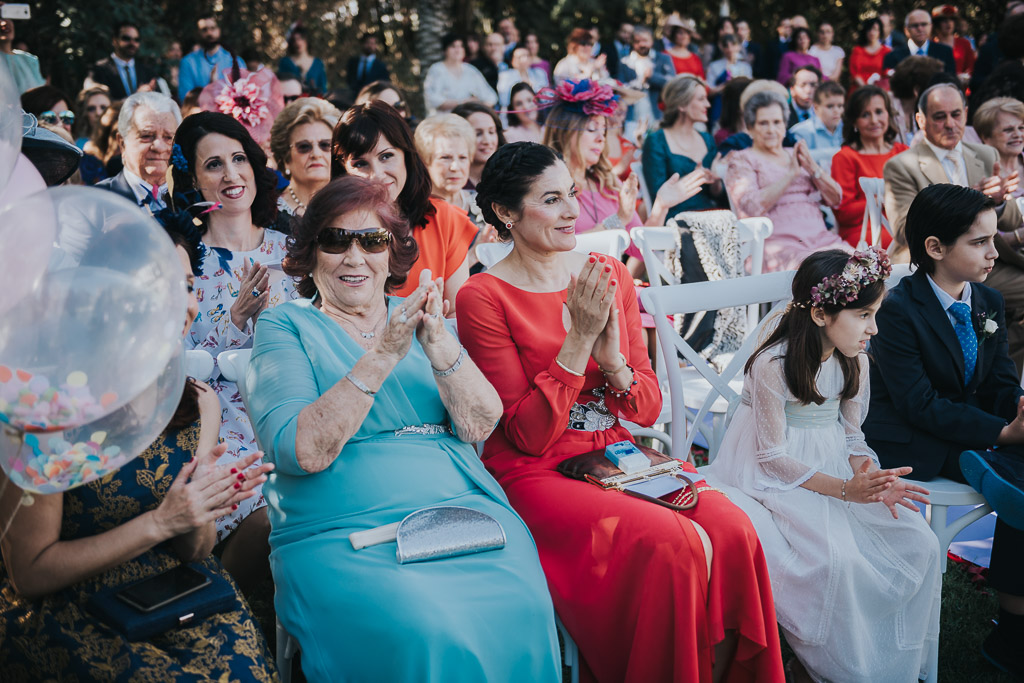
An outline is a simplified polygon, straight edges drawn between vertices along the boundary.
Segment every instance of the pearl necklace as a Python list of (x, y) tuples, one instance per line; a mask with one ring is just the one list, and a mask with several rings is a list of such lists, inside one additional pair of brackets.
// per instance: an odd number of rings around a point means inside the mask
[(290, 183), (287, 187), (292, 199), (296, 205), (297, 209), (301, 209), (304, 213), (307, 207), (304, 203), (300, 201), (291, 184)]

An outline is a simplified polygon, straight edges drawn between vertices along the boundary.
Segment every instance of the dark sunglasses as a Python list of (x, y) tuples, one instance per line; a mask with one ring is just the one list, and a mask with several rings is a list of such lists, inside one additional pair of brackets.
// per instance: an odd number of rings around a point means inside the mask
[(331, 254), (341, 254), (348, 251), (353, 242), (357, 240), (362, 250), (367, 253), (380, 253), (386, 250), (392, 238), (392, 233), (382, 230), (363, 232), (355, 232), (337, 228), (325, 228), (317, 236), (316, 241), (320, 250)]
[[(314, 143), (308, 140), (304, 140), (292, 144), (292, 147), (301, 155), (309, 155), (313, 150)], [(331, 140), (319, 140), (316, 144), (321, 151), (329, 154), (331, 150)]]
[(58, 120), (65, 125), (73, 125), (75, 121), (75, 114), (70, 111), (64, 111), (59, 113), (59, 114), (51, 110), (43, 112), (38, 116), (38, 120), (49, 125), (58, 125)]
[(119, 36), (118, 39), (121, 42), (140, 43), (140, 37), (134, 36)]

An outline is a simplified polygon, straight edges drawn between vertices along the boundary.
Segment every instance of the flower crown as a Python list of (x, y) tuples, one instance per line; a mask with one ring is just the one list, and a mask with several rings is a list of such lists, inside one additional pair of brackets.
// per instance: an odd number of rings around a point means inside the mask
[(536, 97), (540, 107), (545, 107), (560, 103), (568, 110), (580, 114), (592, 116), (612, 116), (617, 108), (619, 97), (611, 87), (589, 79), (584, 79), (579, 81), (565, 80), (555, 88), (544, 88), (538, 92)]
[(821, 307), (825, 305), (844, 306), (857, 300), (862, 289), (889, 276), (892, 269), (887, 253), (875, 247), (868, 247), (866, 251), (855, 251), (840, 273), (825, 277), (817, 286), (812, 287), (810, 300), (796, 304), (802, 308), (811, 307)]

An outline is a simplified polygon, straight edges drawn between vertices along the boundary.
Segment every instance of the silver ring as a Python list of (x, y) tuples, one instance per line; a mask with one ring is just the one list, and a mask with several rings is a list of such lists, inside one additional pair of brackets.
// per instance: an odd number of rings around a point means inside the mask
[(405, 311), (404, 307), (399, 309), (399, 314), (398, 319), (400, 323), (404, 324), (408, 322), (408, 317)]
[(261, 293), (258, 288), (253, 288), (252, 292), (251, 290), (251, 295), (254, 297), (258, 297), (262, 294)]

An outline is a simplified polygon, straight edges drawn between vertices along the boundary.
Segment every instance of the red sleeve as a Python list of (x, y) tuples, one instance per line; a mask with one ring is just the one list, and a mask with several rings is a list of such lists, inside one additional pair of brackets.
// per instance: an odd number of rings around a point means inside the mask
[(444, 248), (445, 280), (460, 267), (467, 257), (468, 251), (477, 233), (477, 228), (467, 215), (444, 201), (431, 198), (433, 203), (437, 210), (436, 217), (437, 225), (445, 239)]
[(851, 53), (849, 69), (852, 77), (858, 78), (865, 82), (870, 76), (870, 67), (865, 68), (869, 61), (867, 53), (858, 46), (853, 49)]
[(502, 430), (516, 448), (529, 455), (542, 456), (563, 434), (569, 421), (570, 411), (585, 383), (585, 378), (564, 371), (552, 358), (547, 369), (532, 378), (527, 375), (506, 318), (506, 305), (514, 306), (515, 302), (502, 300), (494, 289), (486, 284), (486, 275), (477, 275), (470, 278), (457, 294), (456, 311), (460, 339), (471, 357), (498, 392), (503, 404)]
[(619, 418), (645, 426), (649, 426), (655, 423), (662, 409), (662, 395), (659, 382), (651, 366), (647, 348), (643, 338), (642, 327), (636, 290), (631, 277), (623, 264), (613, 261), (616, 265), (618, 285), (617, 302), (619, 308), (620, 346), (629, 366), (633, 368), (636, 385), (632, 387), (631, 396), (618, 398), (610, 392), (605, 393), (606, 404), (611, 412)]
[(834, 211), (840, 230), (849, 229), (856, 227), (862, 224), (866, 203), (866, 198), (859, 184), (857, 164), (854, 156), (858, 152), (845, 145), (832, 159), (831, 175), (841, 188), (842, 194), (842, 199), (838, 207)]

